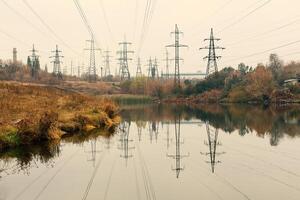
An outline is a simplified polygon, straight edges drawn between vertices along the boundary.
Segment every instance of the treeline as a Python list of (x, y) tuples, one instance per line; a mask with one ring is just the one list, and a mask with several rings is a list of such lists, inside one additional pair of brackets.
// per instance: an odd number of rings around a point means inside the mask
[(138, 94), (148, 95), (162, 99), (166, 99), (170, 101), (187, 101), (196, 103), (203, 102), (223, 102), (256, 103), (263, 103), (267, 104), (273, 102), (294, 102), (300, 100), (300, 88), (299, 84), (286, 84), (285, 81), (289, 79), (300, 79), (300, 62), (291, 62), (286, 64), (275, 54), (270, 54), (268, 65), (259, 64), (254, 68), (242, 63), (239, 64), (235, 70), (233, 67), (227, 67), (218, 72), (212, 74), (204, 79), (199, 81), (191, 80), (182, 80), (180, 88), (174, 88), (174, 79), (158, 79), (152, 80), (145, 77), (123, 82), (121, 86), (123, 93)]

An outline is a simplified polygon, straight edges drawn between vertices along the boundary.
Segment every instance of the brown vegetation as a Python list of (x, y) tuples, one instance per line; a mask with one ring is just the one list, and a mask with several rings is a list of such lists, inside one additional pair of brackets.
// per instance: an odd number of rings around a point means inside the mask
[(78, 133), (83, 133), (98, 129), (102, 129), (113, 130), (121, 119), (117, 116), (118, 107), (107, 99), (91, 97), (72, 92), (67, 92), (60, 89), (46, 86), (28, 85), (24, 85), (16, 83), (0, 82), (0, 89), (0, 149), (33, 143), (43, 140), (48, 140), (59, 139), (63, 136)]

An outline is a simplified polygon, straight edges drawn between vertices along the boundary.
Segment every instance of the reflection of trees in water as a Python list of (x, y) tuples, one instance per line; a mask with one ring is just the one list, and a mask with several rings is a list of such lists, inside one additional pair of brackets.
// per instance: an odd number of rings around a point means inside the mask
[(242, 136), (251, 133), (255, 131), (259, 137), (264, 137), (266, 134), (270, 136), (270, 145), (278, 145), (281, 138), (285, 135), (292, 137), (299, 136), (300, 134), (300, 111), (299, 106), (276, 106), (266, 107), (246, 105), (226, 105), (206, 104), (192, 107), (175, 105), (151, 106), (147, 106), (125, 110), (121, 113), (124, 119), (129, 118), (134, 121), (138, 119), (140, 121), (174, 121), (174, 115), (181, 116), (180, 120), (188, 120), (196, 118), (208, 123), (212, 126), (223, 130), (229, 133), (236, 131)]
[(1, 154), (0, 157), (0, 177), (13, 174), (21, 173), (29, 174), (31, 168), (38, 168), (40, 163), (46, 165), (46, 167), (53, 167), (55, 163), (54, 159), (59, 156), (60, 152), (60, 142), (50, 142), (48, 143), (44, 143), (40, 145), (34, 145), (23, 147), (19, 147)]
[(212, 172), (213, 174), (215, 171), (215, 166), (217, 163), (221, 163), (221, 161), (220, 160), (216, 160), (216, 156), (223, 154), (225, 154), (225, 152), (217, 152), (217, 146), (221, 145), (221, 144), (218, 140), (218, 129), (216, 128), (211, 128), (209, 124), (207, 122), (206, 124), (206, 128), (208, 140), (204, 143), (209, 147), (209, 152), (203, 153), (202, 151), (201, 154), (204, 155), (209, 156), (210, 161), (205, 161), (208, 163), (210, 163)]

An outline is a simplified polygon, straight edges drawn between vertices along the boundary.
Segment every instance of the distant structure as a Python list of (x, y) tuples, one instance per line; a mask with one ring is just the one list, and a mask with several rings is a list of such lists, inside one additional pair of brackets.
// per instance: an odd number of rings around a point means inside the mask
[(166, 74), (166, 78), (169, 79), (170, 78), (169, 71), (169, 53), (167, 48), (166, 50), (166, 56), (165, 54), (166, 58), (163, 60), (167, 63), (166, 64), (165, 68), (166, 66), (166, 72), (165, 72)]
[(28, 58), (27, 64), (29, 65), (31, 73), (31, 77), (36, 79), (38, 76), (38, 71), (40, 68), (39, 60), (39, 56), (37, 54), (38, 51), (35, 48), (34, 43), (33, 46), (32, 50), (29, 51), (32, 53)]
[(159, 74), (158, 69), (157, 59), (155, 58), (153, 61), (150, 56), (150, 59), (148, 61), (148, 76), (149, 80), (150, 78), (154, 80), (154, 79), (159, 78)]
[(13, 64), (17, 64), (17, 49), (15, 48), (13, 48)]
[(180, 57), (180, 53), (179, 49), (183, 47), (189, 47), (186, 45), (180, 44), (180, 35), (184, 33), (180, 31), (179, 30), (177, 23), (175, 26), (175, 31), (170, 33), (175, 35), (175, 43), (170, 45), (165, 46), (168, 47), (173, 47), (175, 50), (175, 58), (172, 60), (175, 60), (175, 68), (174, 85), (177, 88), (181, 87), (180, 86), (180, 60), (184, 60), (181, 58)]
[(138, 77), (142, 77), (141, 61), (139, 56), (137, 63), (137, 68), (136, 75), (137, 79)]
[(46, 63), (45, 65), (45, 69), (44, 69), (47, 74), (48, 72), (48, 67)]
[(198, 49), (200, 50), (204, 49), (208, 49), (209, 51), (209, 55), (203, 58), (208, 60), (206, 72), (206, 76), (210, 76), (209, 75), (214, 73), (218, 71), (218, 69), (217, 60), (221, 58), (221, 56), (217, 56), (216, 54), (216, 50), (218, 49), (222, 50), (226, 49), (223, 47), (215, 46), (215, 41), (218, 41), (222, 39), (216, 38), (215, 38), (213, 33), (213, 29), (211, 28), (210, 38), (204, 39), (204, 41), (209, 41), (209, 48), (208, 46)]
[(61, 51), (58, 49), (58, 45), (56, 45), (56, 50), (51, 52), (54, 53), (54, 56), (49, 57), (54, 59), (53, 60), (51, 63), (53, 63), (53, 75), (57, 76), (58, 79), (62, 79), (62, 72), (61, 67), (62, 61), (61, 63), (61, 58), (62, 58), (64, 57), (60, 55)]
[(125, 41), (118, 44), (121, 46), (121, 50), (116, 53), (120, 54), (119, 60), (120, 62), (120, 72), (121, 80), (129, 80), (131, 78), (130, 75), (128, 63), (129, 60), (133, 60), (132, 59), (128, 57), (129, 52), (130, 53), (134, 53), (134, 51), (132, 51), (128, 50), (129, 45), (133, 44), (129, 42), (126, 42), (126, 40), (123, 40)]
[(110, 51), (107, 50), (102, 53), (106, 54), (103, 56), (105, 65), (104, 70), (104, 76), (107, 77), (111, 75), (110, 66), (110, 60), (111, 56), (110, 55)]
[(95, 82), (97, 81), (97, 77), (96, 64), (95, 53), (98, 49), (99, 52), (100, 50), (101, 49), (95, 48), (95, 41), (94, 36), (95, 35), (91, 34), (91, 40), (88, 40), (86, 41), (90, 43), (90, 48), (88, 49), (84, 49), (87, 50), (90, 52), (90, 57), (88, 71), (88, 81), (91, 82)]

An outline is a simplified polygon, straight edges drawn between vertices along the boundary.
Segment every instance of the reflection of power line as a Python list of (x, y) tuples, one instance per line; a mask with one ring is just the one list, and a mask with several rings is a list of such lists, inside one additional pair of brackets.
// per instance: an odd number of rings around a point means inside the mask
[(181, 167), (181, 159), (189, 156), (189, 154), (185, 155), (182, 155), (180, 149), (180, 145), (184, 142), (181, 142), (180, 137), (180, 116), (179, 118), (175, 118), (175, 134), (176, 148), (175, 155), (171, 155), (167, 154), (167, 157), (171, 157), (171, 158), (175, 159), (176, 165), (176, 167), (171, 170), (177, 171), (176, 172), (176, 177), (179, 178), (180, 171), (184, 170), (184, 167)]
[(224, 153), (226, 152), (222, 152), (218, 153), (217, 150), (217, 146), (222, 144), (219, 142), (218, 141), (218, 129), (212, 130), (210, 128), (208, 123), (206, 123), (206, 129), (208, 137), (208, 142), (205, 142), (205, 144), (209, 146), (209, 152), (203, 153), (202, 151), (201, 154), (204, 155), (209, 155), (210, 159), (211, 160), (206, 162), (211, 164), (212, 173), (216, 172), (215, 171), (215, 166), (217, 163), (221, 163), (221, 161), (217, 160), (216, 159), (216, 155), (226, 154)]
[(129, 121), (129, 123), (123, 122), (120, 126), (120, 133), (121, 131), (120, 140), (121, 144), (120, 145), (118, 148), (122, 151), (122, 155), (119, 156), (123, 158), (124, 158), (127, 166), (128, 159), (133, 157), (133, 155), (128, 153), (130, 152), (129, 151), (135, 148), (133, 147), (129, 147), (129, 142), (133, 142), (133, 140), (130, 140), (129, 137), (130, 125), (131, 125)]

